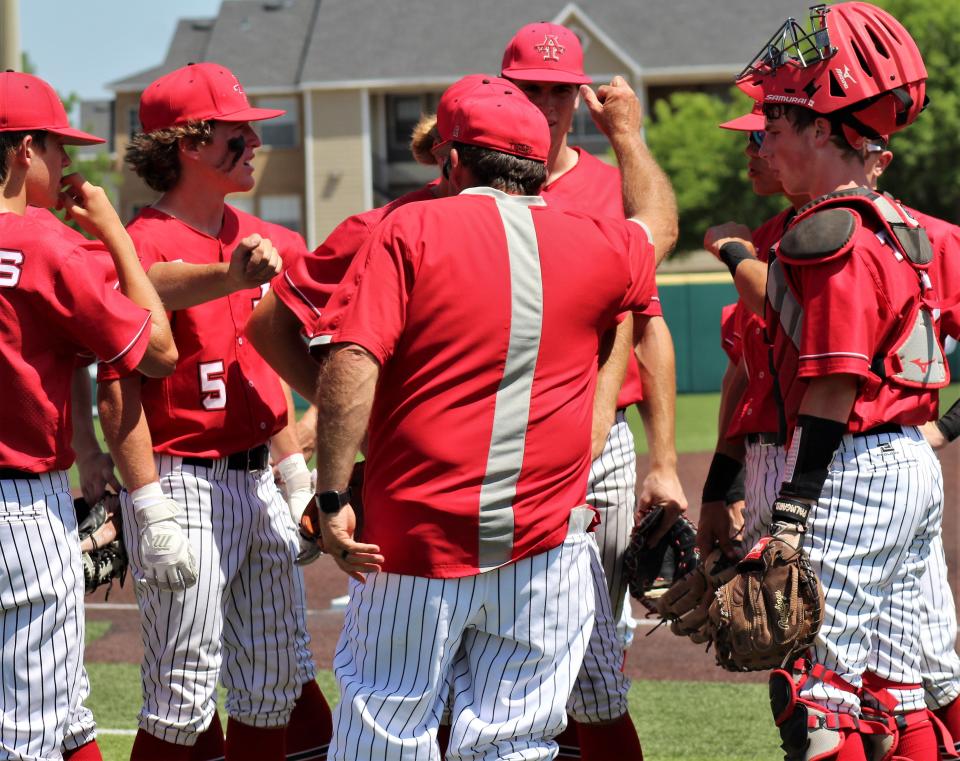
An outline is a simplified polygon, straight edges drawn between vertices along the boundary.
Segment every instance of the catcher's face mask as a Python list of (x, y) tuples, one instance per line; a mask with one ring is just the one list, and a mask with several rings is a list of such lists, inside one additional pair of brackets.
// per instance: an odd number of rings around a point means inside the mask
[(739, 74), (736, 79), (741, 80), (748, 76), (758, 74), (770, 74), (784, 66), (794, 66), (800, 68), (805, 68), (829, 59), (837, 53), (837, 48), (831, 46), (826, 21), (827, 8), (824, 4), (811, 7), (809, 16), (810, 31), (806, 31), (793, 17), (788, 18)]

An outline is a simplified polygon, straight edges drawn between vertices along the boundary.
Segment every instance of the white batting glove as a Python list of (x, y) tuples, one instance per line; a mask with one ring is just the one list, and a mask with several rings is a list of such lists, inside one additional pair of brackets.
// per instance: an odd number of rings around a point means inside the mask
[(196, 584), (198, 573), (197, 562), (192, 548), (182, 528), (176, 519), (181, 511), (177, 503), (163, 494), (159, 483), (155, 482), (132, 492), (135, 515), (140, 528), (140, 552), (144, 583), (168, 591), (184, 590)]
[(322, 553), (318, 543), (305, 537), (300, 530), (302, 516), (313, 498), (314, 492), (312, 485), (311, 474), (306, 465), (305, 459), (302, 454), (298, 453), (286, 457), (277, 464), (277, 468), (282, 478), (282, 489), (293, 523), (297, 527), (300, 547), (296, 560), (297, 565), (306, 565), (317, 559)]

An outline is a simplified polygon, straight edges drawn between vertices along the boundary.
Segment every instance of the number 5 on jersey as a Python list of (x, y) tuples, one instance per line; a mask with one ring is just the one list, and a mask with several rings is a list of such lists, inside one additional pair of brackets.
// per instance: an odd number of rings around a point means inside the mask
[(22, 252), (11, 250), (0, 250), (0, 287), (15, 287), (19, 282), (21, 271), (21, 267), (24, 258)]
[(222, 360), (199, 363), (199, 376), (201, 399), (204, 410), (215, 410), (224, 409), (226, 404), (226, 386), (224, 380), (224, 364)]

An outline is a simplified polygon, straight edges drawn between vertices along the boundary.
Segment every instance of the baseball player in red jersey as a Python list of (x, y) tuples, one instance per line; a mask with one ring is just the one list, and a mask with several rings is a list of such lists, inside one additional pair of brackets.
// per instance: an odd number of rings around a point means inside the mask
[[(921, 231), (895, 204), (855, 189), (867, 183), (862, 149), (865, 138), (902, 129), (918, 116), (924, 104), (925, 72), (920, 54), (906, 30), (891, 15), (865, 2), (812, 8), (809, 31), (790, 18), (739, 76), (738, 85), (765, 105), (766, 128), (761, 155), (769, 161), (787, 193), (816, 199), (799, 211), (780, 242), (768, 271), (766, 318), (788, 436), (788, 454), (779, 493), (773, 506), (770, 533), (797, 548), (801, 543), (825, 588), (824, 622), (807, 658), (771, 675), (771, 703), (788, 759), (867, 759), (890, 753), (918, 760), (937, 758), (937, 745), (921, 686), (919, 614), (922, 605), (919, 578), (940, 522), (942, 486), (939, 464), (918, 428), (935, 410), (936, 387), (946, 382), (942, 355), (931, 335), (933, 294), (928, 275), (929, 247)], [(728, 257), (749, 253), (749, 241), (731, 238), (719, 243)]]
[[(0, 415), (0, 492), (3, 498), (1, 550), (6, 579), (0, 594), (0, 616), (7, 635), (0, 656), (4, 675), (0, 719), (0, 756), (7, 759), (92, 758), (100, 758), (95, 742), (64, 747), (65, 733), (83, 708), (83, 579), (73, 503), (66, 470), (72, 463), (70, 412), (71, 381), (78, 354), (90, 351), (123, 372), (137, 370), (157, 377), (172, 373), (177, 356), (162, 305), (136, 259), (136, 251), (104, 192), (75, 175), (61, 177), (70, 162), (62, 146), (69, 144), (93, 144), (103, 140), (69, 127), (66, 114), (54, 90), (39, 78), (14, 72), (0, 73), (0, 269), (0, 352), (7, 370), (7, 390), (18, 403), (5, 405)], [(108, 286), (99, 269), (88, 265), (99, 256), (101, 243), (74, 244), (47, 223), (25, 216), (28, 204), (45, 207), (61, 206), (90, 233), (98, 237), (111, 256), (120, 285), (119, 291)]]
[[(162, 196), (128, 226), (144, 265), (171, 313), (181, 358), (177, 373), (165, 382), (143, 384), (142, 401), (154, 447), (162, 492), (180, 507), (175, 518), (198, 555), (197, 585), (184, 590), (137, 584), (145, 651), (141, 672), (145, 697), (132, 759), (189, 759), (191, 747), (213, 719), (217, 678), (226, 686), (228, 722), (224, 754), (227, 759), (283, 759), (289, 751), (299, 758), (323, 758), (329, 736), (329, 710), (316, 684), (304, 618), (303, 580), (295, 564), (298, 546), (290, 512), (276, 488), (268, 462), (267, 442), (286, 425), (287, 403), (279, 380), (243, 336), (245, 322), (282, 263), (304, 253), (302, 238), (224, 204), (225, 195), (253, 187), (251, 159), (259, 142), (248, 122), (280, 115), (278, 111), (251, 108), (237, 79), (221, 65), (206, 63), (180, 68), (149, 85), (141, 98), (140, 119), (144, 131), (133, 139), (126, 160)], [(151, 575), (149, 544), (137, 535), (155, 517), (140, 508), (137, 491), (122, 497), (132, 572), (138, 580)]]
[[(597, 221), (546, 207), (535, 193), (544, 180), (550, 133), (541, 113), (524, 99), (501, 94), (465, 98), (457, 104), (447, 172), (454, 197), (403, 206), (379, 225), (328, 304), (319, 324), (333, 344), (319, 381), (318, 504), (324, 547), (353, 579), (347, 617), (334, 663), (342, 697), (336, 713), (331, 759), (394, 759), (414, 753), (435, 759), (434, 735), (453, 680), (452, 732), (447, 758), (549, 758), (557, 752), (549, 738), (564, 726), (564, 706), (589, 635), (593, 603), (588, 555), (597, 551), (583, 532), (592, 512), (584, 509), (598, 337), (622, 310), (640, 308), (653, 294), (654, 251), (643, 228), (621, 220)], [(639, 139), (637, 98), (618, 80), (600, 93), (614, 142), (640, 194), (628, 198), (628, 212), (642, 212), (659, 246), (671, 246), (675, 237), (672, 192)], [(357, 446), (370, 427), (361, 543), (352, 538), (355, 517), (346, 487)], [(596, 297), (588, 303), (575, 296), (585, 284)], [(418, 611), (418, 616), (395, 616), (399, 609)]]
[[(599, 510), (602, 519), (595, 536), (601, 552), (603, 575), (597, 574), (597, 595), (608, 595), (612, 620), (606, 621), (607, 605), (597, 607), (600, 615), (569, 706), (571, 725), (560, 740), (562, 758), (605, 759), (616, 753), (621, 758), (640, 757), (640, 746), (627, 704), (629, 681), (622, 671), (625, 635), (616, 629), (629, 605), (621, 560), (634, 524), (637, 501), (637, 467), (635, 445), (625, 414), (627, 407), (638, 404), (649, 442), (650, 469), (640, 489), (639, 509), (662, 503), (679, 515), (687, 506), (677, 475), (674, 436), (675, 372), (672, 340), (657, 297), (643, 312), (633, 315), (633, 336), (629, 336), (630, 321), (621, 326), (626, 379), (607, 373), (601, 375), (597, 402), (598, 418), (587, 501)], [(583, 50), (574, 32), (557, 24), (540, 22), (521, 27), (506, 47), (502, 62), (502, 75), (515, 83), (546, 116), (552, 134), (547, 183), (540, 193), (551, 207), (574, 210), (597, 216), (620, 218), (624, 215), (620, 171), (580, 148), (568, 146), (567, 139), (579, 101), (579, 86), (592, 81), (583, 71)]]

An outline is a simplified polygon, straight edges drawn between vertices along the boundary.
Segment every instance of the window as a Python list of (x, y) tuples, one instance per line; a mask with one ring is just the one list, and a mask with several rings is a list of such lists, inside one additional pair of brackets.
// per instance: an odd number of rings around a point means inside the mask
[(139, 107), (130, 107), (128, 111), (129, 123), (129, 137), (132, 138), (137, 133), (141, 131), (141, 126), (139, 118)]
[(256, 108), (283, 109), (286, 113), (276, 118), (255, 122), (254, 126), (257, 130), (264, 145), (274, 148), (296, 148), (299, 144), (299, 99), (292, 97), (283, 97), (279, 98), (261, 98), (256, 101)]
[(292, 194), (290, 195), (269, 195), (261, 196), (259, 200), (260, 217), (266, 221), (281, 225), (302, 234), (302, 200), (300, 195)]
[(413, 161), (409, 147), (412, 132), (422, 114), (435, 112), (439, 94), (387, 95), (385, 100), (387, 116), (387, 140), (388, 160), (393, 161)]

